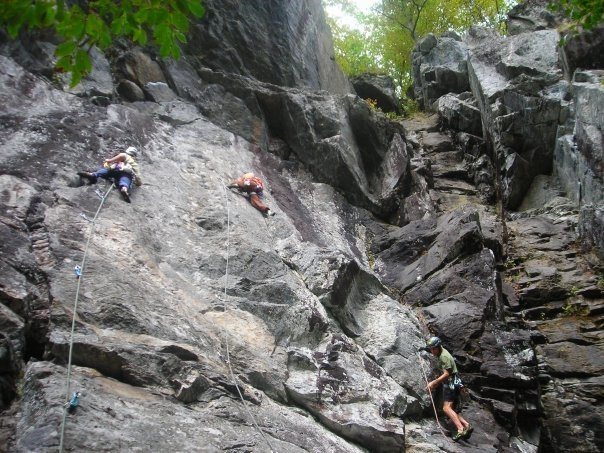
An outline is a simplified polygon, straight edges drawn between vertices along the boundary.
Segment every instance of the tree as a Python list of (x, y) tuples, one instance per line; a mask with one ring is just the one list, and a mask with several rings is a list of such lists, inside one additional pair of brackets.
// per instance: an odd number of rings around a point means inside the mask
[(573, 32), (580, 27), (585, 30), (589, 30), (599, 25), (604, 23), (604, 2), (601, 0), (555, 0), (550, 5), (551, 9), (555, 11), (559, 11), (573, 22)]
[[(428, 33), (441, 34), (449, 30), (463, 32), (473, 25), (500, 27), (504, 22), (505, 14), (516, 0), (383, 0), (377, 4), (371, 14), (361, 14), (352, 7), (347, 0), (331, 0), (327, 3), (341, 5), (349, 14), (353, 14), (364, 30), (363, 39), (355, 41), (361, 46), (352, 51), (348, 48), (355, 34), (340, 24), (334, 42), (342, 69), (350, 75), (349, 70), (359, 66), (358, 62), (347, 61), (343, 60), (372, 56), (377, 72), (382, 72), (391, 76), (403, 92), (411, 82), (411, 53), (417, 42)], [(338, 39), (337, 36), (343, 36), (347, 39)]]
[(347, 27), (341, 27), (332, 19), (328, 18), (328, 22), (332, 31), (336, 58), (337, 62), (345, 73), (350, 76), (354, 76), (363, 73), (373, 73), (382, 72), (377, 62), (379, 55), (374, 54), (371, 48), (367, 44), (368, 37), (361, 31)]
[(0, 5), (0, 28), (5, 30), (12, 39), (17, 38), (22, 31), (32, 31), (40, 29), (49, 29), (54, 31), (61, 42), (55, 50), (57, 70), (71, 73), (71, 87), (75, 86), (92, 68), (89, 52), (95, 46), (103, 50), (111, 46), (116, 38), (123, 37), (141, 45), (151, 42), (158, 45), (161, 56), (178, 58), (180, 54), (179, 43), (185, 43), (189, 24), (189, 17), (200, 18), (206, 13), (200, 0), (124, 0), (117, 2), (113, 0), (1, 0)]
[(449, 0), (445, 1), (431, 0), (382, 0), (376, 10), (379, 15), (385, 17), (387, 21), (400, 28), (402, 33), (409, 34), (414, 42), (428, 33), (440, 34), (449, 30), (461, 32), (467, 30), (473, 25), (480, 25), (494, 27), (499, 26), (505, 18), (503, 13), (512, 6), (498, 0)]

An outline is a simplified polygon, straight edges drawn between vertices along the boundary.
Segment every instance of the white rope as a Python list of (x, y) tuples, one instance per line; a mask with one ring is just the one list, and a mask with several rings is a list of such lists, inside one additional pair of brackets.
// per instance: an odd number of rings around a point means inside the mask
[[(80, 288), (85, 268), (86, 257), (94, 229), (96, 220), (105, 201), (108, 195), (115, 185), (113, 182), (102, 198), (94, 217), (91, 222), (91, 227), (89, 232), (87, 241), (77, 278), (77, 286), (72, 318), (71, 332), (70, 334), (68, 360), (66, 390), (67, 401), (69, 402), (71, 390), (70, 385), (72, 361), (73, 345), (73, 340)], [(69, 403), (65, 403), (62, 422), (60, 438), (59, 453), (63, 453), (64, 436)]]
[[(230, 349), (229, 345), (228, 334), (224, 335), (226, 347), (226, 362), (228, 366), (232, 382), (236, 388), (244, 408), (251, 419), (256, 429), (261, 435), (267, 444), (271, 452), (275, 451), (266, 435), (258, 425), (254, 416), (249, 409), (245, 400), (244, 399), (231, 365), (230, 358)], [(228, 201), (227, 188), (223, 185), (225, 200), (225, 204), (227, 212), (227, 235), (226, 258), (225, 280), (224, 295), (223, 299), (226, 307), (228, 299), (227, 291), (228, 281), (229, 254), (230, 248), (230, 206)]]
[(430, 389), (428, 385), (428, 381), (427, 377), (423, 364), (423, 358), (422, 358), (420, 353), (418, 352), (417, 354), (419, 359), (420, 367), (421, 367), (423, 376), (426, 383), (427, 389), (429, 393), (430, 399), (431, 400), (437, 423), (442, 434), (448, 439), (448, 437), (445, 433), (444, 429), (440, 423), (433, 397)]

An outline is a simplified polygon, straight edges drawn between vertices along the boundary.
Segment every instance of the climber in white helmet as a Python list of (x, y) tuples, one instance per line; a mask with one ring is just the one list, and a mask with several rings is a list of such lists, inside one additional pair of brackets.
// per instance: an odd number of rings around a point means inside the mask
[(142, 185), (142, 179), (140, 173), (139, 167), (135, 159), (138, 155), (137, 149), (133, 146), (129, 146), (126, 150), (111, 158), (106, 159), (103, 164), (103, 167), (95, 172), (86, 172), (82, 171), (77, 173), (81, 178), (85, 178), (92, 184), (96, 183), (99, 177), (108, 180), (113, 179), (118, 187), (121, 195), (125, 201), (130, 202), (130, 190), (133, 181), (136, 186)]

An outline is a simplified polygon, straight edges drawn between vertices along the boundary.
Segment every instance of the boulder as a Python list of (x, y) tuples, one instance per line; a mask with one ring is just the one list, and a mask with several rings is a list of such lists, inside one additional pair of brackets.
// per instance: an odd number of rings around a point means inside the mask
[(401, 113), (400, 103), (396, 95), (394, 82), (391, 77), (384, 75), (379, 75), (366, 73), (352, 78), (351, 82), (357, 95), (364, 99), (371, 99), (377, 102), (377, 107), (384, 112), (393, 112), (397, 114)]
[(496, 382), (498, 387), (513, 389), (533, 389), (537, 387), (536, 374), (536, 367), (537, 359), (531, 345), (529, 332), (518, 330), (503, 331), (491, 328), (484, 332), (480, 340), (482, 355), (481, 371), (492, 385)]
[(495, 286), (497, 277), (493, 253), (488, 248), (480, 252), (463, 259), (458, 263), (446, 267), (417, 285), (404, 295), (405, 302), (417, 306), (425, 307), (422, 311), (431, 330), (437, 334), (455, 351), (459, 352), (470, 349), (474, 339), (479, 337), (482, 331), (484, 320), (495, 316), (497, 309), (497, 290)]
[[(96, 96), (101, 96), (111, 98), (114, 90), (112, 73), (109, 62), (103, 53), (98, 48), (94, 47), (88, 52), (90, 57), (92, 66), (91, 72), (87, 75), (73, 88), (69, 87), (66, 91), (81, 96), (91, 97)], [(71, 78), (65, 74), (64, 79), (68, 85), (70, 82)]]
[(154, 102), (160, 103), (163, 102), (168, 102), (176, 100), (177, 96), (170, 88), (166, 83), (162, 82), (149, 82), (144, 85), (143, 90), (147, 97)]
[(588, 250), (593, 250), (600, 260), (604, 259), (604, 207), (588, 205), (581, 208), (579, 220), (579, 231), (583, 245)]
[(412, 67), (414, 83), (414, 97), (420, 106), (430, 111), (434, 102), (441, 96), (448, 93), (462, 93), (469, 90), (468, 72), (467, 68), (468, 52), (467, 47), (464, 43), (449, 37), (436, 38), (433, 34), (429, 34), (420, 41), (412, 54)]
[(122, 79), (119, 83), (117, 87), (117, 93), (128, 102), (145, 101), (145, 95), (142, 89), (135, 83), (131, 81), (126, 79)]
[(138, 49), (135, 49), (128, 52), (120, 58), (119, 66), (127, 78), (142, 87), (151, 82), (166, 82), (164, 74), (158, 62), (152, 59), (149, 55)]
[[(346, 441), (317, 424), (305, 412), (277, 404), (267, 399), (247, 410), (253, 411), (262, 433), (245, 419), (246, 410), (240, 400), (220, 394), (202, 404), (198, 404), (199, 410), (156, 392), (110, 379), (90, 368), (74, 367), (71, 388), (81, 390), (80, 403), (73, 417), (67, 418), (64, 445), (66, 449), (93, 451), (103, 448), (115, 450), (140, 448), (154, 450), (163, 446), (167, 449), (194, 450), (199, 448), (200, 443), (211, 449), (240, 448), (242, 442), (249, 448), (259, 450), (273, 449), (279, 451), (290, 449), (294, 451), (329, 449), (333, 451), (360, 452), (360, 448)], [(58, 444), (62, 412), (59, 408), (40, 406), (39, 400), (63, 401), (66, 375), (62, 367), (46, 362), (29, 363), (24, 380), (23, 399), (16, 436), (16, 447), (21, 450), (52, 449)], [(122, 429), (124, 434), (116, 436)]]
[(587, 31), (583, 30), (565, 37), (564, 43), (562, 47), (561, 57), (565, 74), (567, 80), (571, 80), (574, 74), (577, 69), (586, 70), (595, 70), (604, 68), (604, 26), (601, 25)]
[(471, 99), (465, 100), (452, 94), (448, 94), (438, 98), (438, 113), (444, 127), (461, 132), (465, 132), (479, 137), (482, 136), (482, 126), (481, 117), (479, 109), (472, 105)]
[(548, 2), (544, 0), (528, 0), (514, 6), (507, 14), (507, 30), (510, 35), (516, 35), (541, 30), (554, 28), (563, 22), (562, 15), (552, 12), (548, 6)]
[(506, 39), (506, 44), (503, 48), (500, 62), (497, 63), (496, 68), (501, 73), (508, 79), (512, 79), (521, 74), (525, 74), (535, 76), (550, 76), (560, 72), (558, 65), (558, 44), (560, 37), (556, 30), (549, 29), (526, 33), (512, 36)]

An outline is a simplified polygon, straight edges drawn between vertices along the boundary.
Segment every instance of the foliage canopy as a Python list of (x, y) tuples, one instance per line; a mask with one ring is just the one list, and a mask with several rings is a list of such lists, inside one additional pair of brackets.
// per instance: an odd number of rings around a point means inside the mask
[(0, 28), (5, 30), (14, 40), (22, 30), (29, 31), (41, 29), (49, 29), (54, 31), (61, 41), (54, 52), (57, 57), (56, 68), (60, 71), (71, 73), (71, 85), (75, 86), (92, 68), (89, 52), (94, 45), (103, 50), (111, 46), (115, 38), (123, 37), (141, 45), (151, 42), (158, 45), (161, 56), (178, 58), (180, 54), (179, 43), (185, 43), (189, 24), (189, 17), (201, 18), (206, 12), (200, 0), (124, 0), (117, 2), (113, 0), (70, 1), (66, 0), (3, 0), (0, 4)]
[(570, 19), (575, 27), (580, 27), (586, 30), (590, 30), (600, 24), (604, 23), (604, 1), (600, 0), (554, 0), (550, 6), (553, 11), (559, 11), (565, 16)]
[(381, 0), (370, 13), (360, 13), (349, 0), (327, 0), (325, 4), (335, 6), (354, 16), (359, 25), (358, 28), (336, 25), (334, 19), (330, 19), (336, 50), (336, 57), (346, 74), (353, 76), (364, 72), (389, 74), (402, 90), (410, 84), (411, 53), (418, 40), (429, 33), (441, 34), (448, 30), (462, 32), (474, 25), (481, 25), (501, 28), (507, 11), (515, 0)]

